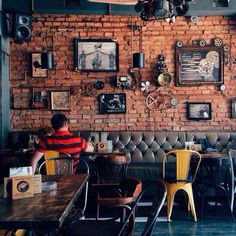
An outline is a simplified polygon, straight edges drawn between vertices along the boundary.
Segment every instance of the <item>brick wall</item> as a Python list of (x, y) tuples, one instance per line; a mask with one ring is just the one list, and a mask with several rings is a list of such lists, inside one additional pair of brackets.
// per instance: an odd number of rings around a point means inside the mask
[[(145, 66), (142, 70), (142, 81), (148, 80), (152, 82), (153, 92), (157, 86), (155, 78), (156, 72), (157, 55), (162, 53), (167, 57), (168, 69), (174, 79), (175, 69), (175, 40), (180, 40), (186, 45), (192, 45), (192, 40), (203, 39), (209, 44), (212, 38), (221, 37), (225, 44), (230, 44), (232, 57), (236, 56), (236, 21), (230, 18), (218, 16), (212, 17), (200, 17), (197, 24), (192, 23), (188, 17), (177, 17), (176, 22), (171, 24), (163, 20), (143, 23), (137, 17), (125, 16), (55, 15), (34, 15), (32, 39), (29, 43), (17, 44), (11, 42), (11, 51), (10, 82), (15, 108), (23, 109), (11, 109), (11, 124), (12, 130), (37, 130), (40, 126), (50, 124), (50, 118), (55, 111), (50, 111), (50, 103), (47, 109), (27, 109), (29, 102), (32, 87), (37, 91), (47, 91), (74, 88), (71, 97), (71, 110), (63, 112), (70, 118), (71, 130), (203, 130), (235, 130), (236, 120), (231, 118), (231, 99), (236, 97), (236, 81), (235, 76), (236, 66), (232, 64), (224, 67), (224, 78), (226, 89), (224, 94), (219, 94), (218, 86), (213, 85), (190, 87), (176, 87), (174, 81), (170, 85), (175, 97), (179, 102), (177, 106), (166, 110), (158, 110), (151, 111), (145, 106), (146, 95), (142, 94), (139, 87), (133, 90), (121, 89), (115, 87), (111, 82), (116, 73), (110, 72), (84, 73), (74, 70), (74, 54), (73, 41), (75, 37), (96, 39), (105, 38), (111, 38), (119, 43), (119, 75), (127, 75), (132, 63), (132, 52), (139, 52), (139, 31), (133, 31), (133, 41), (131, 42), (132, 35), (131, 24), (142, 25), (142, 48), (145, 54)], [(80, 87), (82, 83), (95, 83), (98, 79), (105, 82), (105, 88), (100, 93), (126, 92), (127, 104), (127, 114), (99, 114), (97, 97), (82, 96)], [(57, 70), (48, 72), (47, 78), (31, 78), (31, 53), (45, 51), (53, 51), (57, 64)], [(189, 121), (186, 117), (186, 101), (198, 102), (212, 102), (212, 121)]]

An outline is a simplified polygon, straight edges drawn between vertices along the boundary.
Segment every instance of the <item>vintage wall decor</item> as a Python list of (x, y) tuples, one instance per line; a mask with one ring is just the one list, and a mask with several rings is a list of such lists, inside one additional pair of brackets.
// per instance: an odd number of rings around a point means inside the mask
[(36, 66), (36, 64), (37, 64), (41, 65), (42, 61), (41, 63), (41, 52), (36, 52), (32, 53), (32, 63), (31, 68), (32, 66), (32, 77), (36, 78), (39, 77), (44, 78), (42, 77), (47, 77), (48, 75), (48, 71), (47, 69), (43, 69)]
[(56, 111), (65, 110), (70, 110), (70, 90), (64, 90), (59, 91), (51, 91), (51, 110), (58, 110)]
[(176, 106), (178, 104), (178, 100), (175, 98), (173, 93), (169, 88), (165, 87), (159, 87), (157, 90), (149, 94), (146, 99), (146, 103), (147, 107), (151, 110), (163, 110), (171, 108), (172, 106)]
[(97, 72), (102, 71), (109, 71), (113, 72), (118, 71), (118, 46), (117, 42), (107, 39), (100, 40), (84, 39), (75, 39), (74, 44), (75, 42), (75, 52), (74, 50), (75, 56), (75, 70), (86, 71), (93, 71)]
[(212, 116), (211, 102), (188, 102), (187, 105), (187, 119), (192, 120), (210, 120)]
[(235, 98), (233, 99), (232, 100), (232, 118), (236, 118), (236, 98)]
[(99, 94), (98, 98), (99, 100), (99, 113), (102, 114), (122, 113), (126, 113), (126, 95), (123, 93), (114, 93), (110, 94)]
[(222, 84), (224, 80), (224, 50), (223, 46), (185, 46), (177, 41), (176, 46), (176, 86), (189, 86), (211, 84)]
[(41, 88), (42, 89), (37, 89), (33, 88), (32, 87), (31, 92), (30, 109), (44, 109), (48, 108), (48, 98), (47, 91), (45, 91), (45, 90)]

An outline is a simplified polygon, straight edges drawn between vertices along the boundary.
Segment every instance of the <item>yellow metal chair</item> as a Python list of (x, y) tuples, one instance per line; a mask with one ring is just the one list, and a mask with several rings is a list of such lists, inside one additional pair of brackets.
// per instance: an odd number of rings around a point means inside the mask
[[(171, 216), (172, 212), (175, 194), (179, 190), (184, 190), (188, 197), (188, 209), (190, 208), (193, 217), (195, 222), (198, 220), (196, 214), (193, 194), (192, 187), (192, 183), (194, 182), (201, 160), (201, 156), (198, 152), (191, 150), (174, 150), (169, 152), (164, 156), (163, 161), (163, 180), (167, 187), (167, 221), (170, 221)], [(191, 169), (191, 161), (194, 157), (194, 164)]]

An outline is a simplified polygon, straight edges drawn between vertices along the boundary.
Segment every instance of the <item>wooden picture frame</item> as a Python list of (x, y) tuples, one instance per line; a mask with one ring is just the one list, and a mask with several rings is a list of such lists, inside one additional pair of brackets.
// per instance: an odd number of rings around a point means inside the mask
[(187, 119), (190, 120), (211, 120), (212, 116), (212, 110), (211, 103), (209, 102), (188, 102), (187, 105)]
[(63, 90), (59, 91), (52, 91), (50, 92), (51, 98), (51, 110), (62, 111), (66, 111), (70, 110), (70, 91), (68, 90)]
[(233, 99), (232, 100), (232, 118), (236, 118), (236, 98), (235, 98)]
[(105, 71), (110, 72), (115, 72), (119, 70), (118, 59), (118, 45), (115, 41), (108, 39), (95, 40), (89, 39), (75, 39), (74, 43), (75, 43), (74, 47), (75, 49), (74, 53), (75, 57), (75, 70), (85, 71), (103, 72)]
[(37, 78), (43, 78), (48, 76), (48, 69), (37, 68), (34, 66), (34, 62), (38, 62), (41, 66), (41, 53), (39, 52), (35, 53), (32, 53), (32, 65), (31, 63), (32, 71), (32, 77)]
[(193, 86), (211, 84), (222, 84), (224, 81), (224, 50), (222, 46), (179, 46), (181, 47), (176, 46), (176, 86)]
[(99, 113), (102, 114), (113, 114), (126, 113), (126, 95), (123, 93), (111, 93), (107, 94), (99, 94), (98, 98), (99, 100)]

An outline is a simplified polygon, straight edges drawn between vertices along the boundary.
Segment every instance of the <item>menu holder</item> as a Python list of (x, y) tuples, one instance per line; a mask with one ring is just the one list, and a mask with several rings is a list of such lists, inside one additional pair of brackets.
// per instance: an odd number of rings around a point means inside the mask
[(42, 177), (39, 173), (39, 175), (32, 175), (20, 176), (8, 177), (4, 178), (4, 198), (9, 198), (16, 199), (32, 197), (36, 193), (41, 193), (42, 191)]

